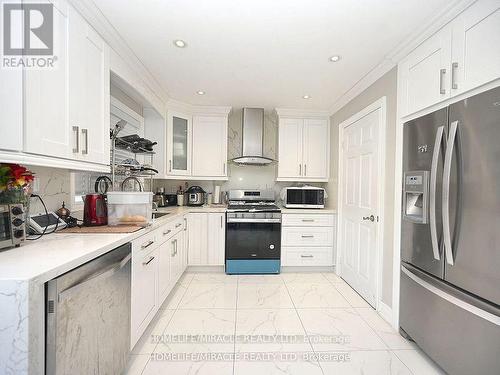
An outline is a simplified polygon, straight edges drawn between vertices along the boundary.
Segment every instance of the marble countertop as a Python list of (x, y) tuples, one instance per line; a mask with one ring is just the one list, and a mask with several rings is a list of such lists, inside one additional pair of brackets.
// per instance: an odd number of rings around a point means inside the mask
[(147, 233), (187, 213), (194, 212), (224, 212), (226, 208), (222, 206), (204, 206), (198, 207), (176, 206), (172, 207), (159, 208), (158, 212), (165, 212), (169, 214), (153, 220), (150, 226), (132, 233), (120, 234), (115, 233), (91, 234), (80, 234), (70, 233), (66, 234), (62, 232), (47, 235), (38, 240), (32, 241), (26, 241), (18, 248), (0, 251), (0, 280), (33, 281), (39, 283), (43, 283), (66, 272), (107, 252)]

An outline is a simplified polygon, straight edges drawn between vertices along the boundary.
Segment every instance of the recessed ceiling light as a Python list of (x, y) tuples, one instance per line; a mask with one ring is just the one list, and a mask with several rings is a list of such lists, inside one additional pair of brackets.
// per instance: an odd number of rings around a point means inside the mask
[(312, 97), (309, 95), (305, 95), (301, 98), (305, 99), (309, 99)]
[(184, 41), (179, 39), (180, 40), (174, 40), (173, 42), (176, 47), (181, 48), (185, 48), (187, 45), (188, 44)]
[(200, 95), (204, 95), (205, 93), (205, 91), (200, 90), (196, 92), (198, 93), (196, 94)]
[(341, 58), (342, 57), (338, 55), (334, 55), (332, 56), (328, 59), (332, 62), (338, 62)]

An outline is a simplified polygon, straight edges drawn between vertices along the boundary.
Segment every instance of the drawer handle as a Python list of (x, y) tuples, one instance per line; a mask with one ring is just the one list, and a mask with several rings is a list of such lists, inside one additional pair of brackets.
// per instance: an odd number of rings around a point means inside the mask
[(301, 258), (312, 258), (315, 256), (311, 255), (301, 255)]
[(305, 238), (314, 238), (314, 235), (303, 235), (300, 237)]
[(175, 228), (177, 228), (183, 225), (181, 224), (183, 223), (179, 223), (175, 225)]
[(169, 234), (170, 232), (171, 234), (171, 230), (168, 230), (164, 232), (163, 233), (164, 236)]
[(313, 222), (316, 220), (312, 219), (302, 219), (302, 222)]
[(155, 241), (151, 240), (145, 244), (142, 245), (141, 248), (144, 249), (152, 245), (154, 242)]
[(150, 264), (155, 258), (154, 256), (151, 256), (149, 260), (146, 262), (141, 263), (145, 266)]

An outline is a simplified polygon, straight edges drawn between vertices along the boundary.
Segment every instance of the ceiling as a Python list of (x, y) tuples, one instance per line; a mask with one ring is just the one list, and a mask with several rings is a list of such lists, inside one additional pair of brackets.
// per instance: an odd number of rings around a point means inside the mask
[[(302, 108), (326, 110), (358, 81), (385, 59), (383, 58), (439, 11), (449, 4), (449, 0), (231, 0), (94, 0), (99, 8), (171, 98), (193, 104), (243, 106)], [(177, 48), (173, 43), (177, 38), (186, 41), (187, 48)], [(329, 57), (339, 54), (342, 59), (335, 63), (329, 61)], [(198, 90), (204, 90), (206, 95), (197, 95)], [(303, 99), (303, 95), (310, 95), (310, 99)]]

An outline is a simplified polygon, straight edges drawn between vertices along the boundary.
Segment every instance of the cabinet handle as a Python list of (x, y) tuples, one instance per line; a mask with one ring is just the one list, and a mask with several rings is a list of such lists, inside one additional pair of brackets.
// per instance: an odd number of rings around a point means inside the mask
[(175, 255), (179, 254), (178, 253), (178, 243), (177, 238), (175, 241), (174, 239), (175, 245)]
[(179, 223), (175, 225), (175, 228), (177, 228), (183, 225), (180, 223)]
[(163, 233), (164, 236), (169, 234), (170, 232), (171, 234), (171, 230), (168, 230), (164, 232)]
[(299, 164), (299, 176), (303, 175), (302, 174), (302, 166), (303, 165)]
[(225, 176), (226, 172), (226, 163), (223, 163), (223, 173)]
[(152, 245), (154, 242), (155, 241), (151, 240), (145, 244), (142, 245), (141, 248), (144, 249)]
[(307, 166), (308, 165), (304, 164), (304, 176), (307, 176)]
[(72, 129), (76, 136), (76, 146), (77, 147), (73, 148), (73, 153), (79, 153), (79, 127), (77, 126), (73, 126)]
[(172, 242), (171, 240), (172, 247), (171, 256), (174, 257), (175, 255), (175, 240), (173, 240)]
[(311, 255), (301, 255), (301, 258), (312, 258), (315, 256)]
[(302, 222), (313, 222), (316, 220), (312, 219), (302, 219)]
[(300, 237), (305, 238), (314, 238), (314, 235), (303, 235)]
[(440, 69), (440, 83), (439, 81), (440, 87), (440, 94), (446, 94), (446, 91), (444, 87), (444, 78), (446, 73), (446, 69)]
[(151, 256), (149, 260), (146, 262), (141, 263), (145, 266), (150, 264), (155, 258), (154, 256)]
[(223, 218), (221, 214), (220, 219), (221, 230), (223, 227)]
[(88, 129), (82, 129), (82, 137), (84, 134), (85, 138), (85, 149), (82, 149), (82, 154), (86, 155), (87, 153), (88, 155)]
[(169, 160), (169, 172), (172, 172), (172, 162), (173, 161)]
[(187, 219), (185, 218), (183, 219), (185, 224), (184, 229), (184, 231), (187, 231)]
[(456, 74), (458, 66), (458, 62), (453, 62), (452, 65), (452, 89), (458, 89), (458, 85), (456, 81)]

